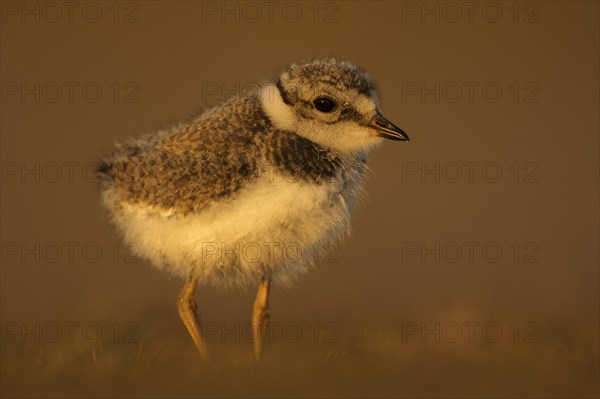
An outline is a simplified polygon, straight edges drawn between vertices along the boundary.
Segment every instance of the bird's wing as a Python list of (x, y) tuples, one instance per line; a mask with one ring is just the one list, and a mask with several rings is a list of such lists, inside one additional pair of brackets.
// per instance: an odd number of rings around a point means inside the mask
[(216, 201), (227, 199), (258, 176), (260, 169), (260, 152), (251, 135), (242, 131), (234, 132), (224, 132), (218, 129), (194, 135), (193, 141), (184, 135), (175, 135), (166, 139), (158, 136), (152, 136), (123, 144), (113, 156), (103, 162), (98, 169), (105, 182), (103, 186), (118, 189), (120, 200), (131, 203), (142, 203), (162, 212), (181, 215), (203, 210)]

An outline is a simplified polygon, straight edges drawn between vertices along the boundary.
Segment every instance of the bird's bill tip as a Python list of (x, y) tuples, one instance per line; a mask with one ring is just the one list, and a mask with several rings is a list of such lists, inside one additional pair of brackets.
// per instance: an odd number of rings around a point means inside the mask
[(373, 128), (375, 135), (384, 138), (397, 141), (410, 141), (409, 136), (400, 128), (378, 113), (371, 121), (369, 124), (369, 127)]

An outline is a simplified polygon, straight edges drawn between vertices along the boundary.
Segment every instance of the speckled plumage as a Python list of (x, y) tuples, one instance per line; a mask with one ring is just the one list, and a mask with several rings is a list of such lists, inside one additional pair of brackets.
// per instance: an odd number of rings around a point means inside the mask
[[(114, 223), (127, 239), (137, 246), (140, 254), (157, 266), (183, 277), (191, 275), (218, 285), (243, 285), (267, 274), (287, 281), (315, 261), (315, 250), (349, 233), (350, 214), (361, 192), (368, 150), (381, 141), (367, 124), (379, 111), (372, 81), (357, 67), (331, 59), (291, 66), (274, 84), (267, 84), (261, 94), (234, 99), (203, 113), (191, 122), (117, 144), (111, 154), (104, 158), (99, 167), (103, 201)], [(334, 113), (321, 115), (310, 102), (319, 93), (338, 99), (339, 104)], [(295, 258), (271, 252), (265, 254), (264, 247), (274, 242), (284, 247), (293, 245), (299, 249)], [(252, 259), (234, 248), (251, 245), (264, 249)], [(212, 253), (217, 245), (221, 253), (211, 258), (206, 255), (208, 245)]]
[[(344, 175), (346, 166), (340, 155), (294, 133), (275, 129), (262, 110), (257, 97), (247, 97), (228, 102), (218, 112), (201, 117), (189, 125), (179, 126), (170, 131), (146, 136), (117, 145), (117, 150), (100, 164), (99, 170), (103, 179), (103, 186), (119, 187), (123, 200), (133, 203), (143, 203), (179, 215), (202, 211), (215, 201), (225, 200), (241, 188), (257, 179), (261, 173), (268, 173), (274, 169), (292, 179), (302, 179), (318, 183), (335, 178), (336, 174)], [(353, 167), (359, 171), (361, 163), (366, 162), (366, 158), (361, 158)], [(224, 119), (222, 112), (234, 117)]]

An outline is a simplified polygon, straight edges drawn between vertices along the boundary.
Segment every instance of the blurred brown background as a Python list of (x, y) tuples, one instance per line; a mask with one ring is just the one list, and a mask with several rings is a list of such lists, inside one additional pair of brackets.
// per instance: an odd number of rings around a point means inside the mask
[[(2, 262), (1, 275), (1, 394), (6, 397), (35, 396), (237, 397), (258, 396), (289, 397), (598, 397), (598, 302), (599, 6), (597, 2), (479, 2), (469, 6), (462, 3), (373, 1), (265, 3), (180, 1), (43, 3), (3, 1), (2, 5), (1, 47)], [(241, 331), (249, 319), (254, 293), (200, 289), (197, 297), (200, 311), (213, 330), (208, 340), (219, 367), (211, 371), (199, 364), (191, 342), (177, 316), (175, 300), (181, 282), (161, 274), (142, 261), (132, 261), (101, 214), (96, 187), (85, 169), (117, 139), (169, 125), (235, 92), (253, 91), (259, 81), (271, 79), (291, 62), (331, 55), (365, 66), (379, 86), (385, 115), (411, 134), (411, 143), (387, 143), (371, 155), (368, 197), (354, 219), (352, 239), (291, 289), (273, 288), (271, 321), (287, 328), (276, 332), (259, 369), (252, 365), (251, 345)]]

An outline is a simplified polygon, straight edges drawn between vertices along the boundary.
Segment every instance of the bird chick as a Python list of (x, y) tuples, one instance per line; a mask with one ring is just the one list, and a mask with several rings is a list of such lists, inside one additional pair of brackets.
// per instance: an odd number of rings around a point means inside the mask
[(362, 190), (368, 152), (385, 138), (408, 142), (407, 134), (383, 117), (373, 83), (363, 70), (349, 63), (326, 59), (293, 65), (275, 81), (264, 85), (258, 94), (235, 98), (203, 113), (190, 122), (120, 143), (98, 166), (102, 199), (113, 223), (139, 254), (158, 268), (187, 279), (178, 300), (179, 312), (201, 356), (207, 358), (208, 352), (201, 336), (194, 295), (198, 282), (211, 283), (217, 286), (236, 286), (259, 282), (259, 291), (255, 302), (253, 315), (255, 358), (259, 361), (268, 317), (270, 279), (287, 283), (313, 264), (319, 253), (348, 234), (351, 213)]

